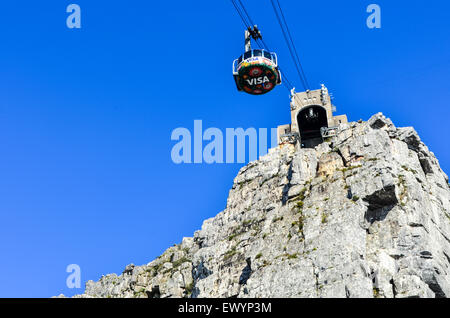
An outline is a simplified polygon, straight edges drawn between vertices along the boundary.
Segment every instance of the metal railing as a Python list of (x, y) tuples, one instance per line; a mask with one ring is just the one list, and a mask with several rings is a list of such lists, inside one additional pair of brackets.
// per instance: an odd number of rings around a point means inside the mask
[(320, 132), (322, 136), (322, 138), (327, 138), (336, 136), (338, 132), (339, 127), (335, 126), (336, 127), (322, 127), (320, 130)]

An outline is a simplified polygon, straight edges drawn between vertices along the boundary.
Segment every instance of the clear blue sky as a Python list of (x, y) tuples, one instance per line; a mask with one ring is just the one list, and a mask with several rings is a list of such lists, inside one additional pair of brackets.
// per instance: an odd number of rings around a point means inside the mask
[[(223, 210), (232, 181), (242, 164), (176, 165), (171, 161), (171, 131), (177, 127), (192, 128), (194, 119), (202, 119), (205, 128), (272, 127), (290, 122), (288, 91), (280, 85), (268, 95), (255, 97), (236, 92), (231, 73), (231, 63), (243, 50), (243, 30), (241, 22), (229, 1), (73, 1), (82, 8), (82, 30), (71, 30), (66, 27), (66, 7), (71, 1), (3, 1), (0, 12), (0, 297), (47, 297), (63, 293), (70, 295), (83, 291), (66, 289), (66, 265), (80, 264), (83, 282), (111, 272), (120, 273), (128, 263), (145, 264), (201, 227), (201, 222)], [(281, 1), (311, 86), (318, 88), (324, 82), (334, 94), (339, 113), (346, 113), (350, 120), (366, 119), (380, 110), (392, 119), (397, 126), (414, 126), (423, 140), (436, 155), (445, 171), (450, 173), (450, 156), (448, 145), (450, 46), (449, 1), (375, 0), (382, 8), (382, 29), (373, 31), (366, 27), (366, 8), (372, 1)], [(278, 53), (280, 63), (291, 80), (301, 89), (269, 0), (244, 0), (251, 16), (258, 24), (268, 45)]]

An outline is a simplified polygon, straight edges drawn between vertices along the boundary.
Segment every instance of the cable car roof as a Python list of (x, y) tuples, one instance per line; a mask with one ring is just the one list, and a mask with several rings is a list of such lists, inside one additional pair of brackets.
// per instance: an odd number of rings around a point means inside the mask
[(238, 64), (242, 62), (244, 60), (248, 59), (252, 57), (264, 57), (268, 59), (273, 61), (273, 62), (277, 63), (277, 59), (276, 54), (263, 49), (252, 49), (242, 54), (238, 59)]

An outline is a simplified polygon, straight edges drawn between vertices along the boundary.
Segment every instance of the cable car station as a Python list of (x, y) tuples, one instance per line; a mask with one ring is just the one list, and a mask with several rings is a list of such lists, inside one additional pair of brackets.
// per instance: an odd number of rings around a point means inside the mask
[(313, 148), (323, 142), (324, 138), (330, 137), (335, 135), (340, 124), (347, 123), (347, 115), (342, 115), (332, 116), (336, 109), (332, 102), (327, 88), (322, 83), (322, 88), (317, 90), (296, 93), (294, 87), (291, 92), (291, 101), (290, 105), (291, 111), (291, 124), (278, 126), (277, 133), (278, 144), (294, 143), (298, 140), (302, 148)]

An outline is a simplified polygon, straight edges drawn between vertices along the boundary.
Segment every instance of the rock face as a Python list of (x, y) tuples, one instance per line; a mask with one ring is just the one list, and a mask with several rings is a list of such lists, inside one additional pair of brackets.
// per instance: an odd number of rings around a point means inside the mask
[(180, 244), (169, 248), (157, 259), (144, 266), (129, 265), (120, 276), (114, 274), (103, 276), (98, 282), (88, 281), (84, 294), (75, 297), (450, 297), (450, 191), (447, 177), (435, 157), (422, 142), (413, 128), (397, 128), (380, 113), (375, 115), (368, 121), (341, 125), (338, 135), (312, 149), (301, 149), (296, 145), (289, 144), (273, 149), (266, 156), (241, 168), (230, 191), (226, 209), (213, 218), (207, 220), (193, 238), (184, 238)]

